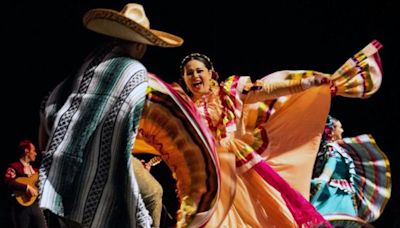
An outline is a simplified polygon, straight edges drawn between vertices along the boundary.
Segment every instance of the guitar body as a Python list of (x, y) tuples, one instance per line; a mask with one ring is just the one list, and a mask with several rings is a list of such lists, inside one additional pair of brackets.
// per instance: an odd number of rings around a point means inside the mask
[[(33, 204), (37, 197), (38, 196), (29, 196), (24, 192), (26, 191), (15, 191), (15, 197), (18, 203), (23, 206), (29, 206)], [(36, 173), (28, 177), (19, 177), (15, 179), (16, 182), (22, 184), (28, 184), (32, 186), (37, 190), (36, 185), (36, 183), (38, 179), (38, 173)]]

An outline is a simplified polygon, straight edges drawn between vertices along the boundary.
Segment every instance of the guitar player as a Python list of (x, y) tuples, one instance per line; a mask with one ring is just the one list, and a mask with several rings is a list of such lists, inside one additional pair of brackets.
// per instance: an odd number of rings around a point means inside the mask
[(17, 153), (19, 160), (13, 163), (9, 164), (4, 177), (5, 184), (10, 191), (10, 195), (12, 199), (9, 200), (9, 208), (11, 223), (15, 228), (47, 228), (45, 218), (42, 210), (38, 206), (36, 200), (38, 193), (36, 182), (38, 173), (37, 169), (32, 167), (31, 163), (35, 161), (37, 153), (34, 144), (29, 140), (23, 140), (18, 143)]

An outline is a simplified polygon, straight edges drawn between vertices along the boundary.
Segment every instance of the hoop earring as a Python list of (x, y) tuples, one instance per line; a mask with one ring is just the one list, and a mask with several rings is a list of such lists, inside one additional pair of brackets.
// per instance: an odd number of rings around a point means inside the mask
[(218, 82), (216, 80), (212, 79), (210, 80), (210, 84), (213, 88), (214, 87), (218, 86)]
[(219, 77), (218, 73), (213, 69), (212, 70), (212, 79), (217, 81)]

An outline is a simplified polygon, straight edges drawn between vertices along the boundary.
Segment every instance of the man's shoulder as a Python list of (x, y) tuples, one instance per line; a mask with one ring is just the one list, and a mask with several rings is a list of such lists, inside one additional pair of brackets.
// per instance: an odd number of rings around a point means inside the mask
[(113, 70), (120, 71), (139, 71), (143, 70), (147, 71), (146, 67), (138, 60), (123, 56), (120, 56), (109, 59), (109, 61), (105, 62), (105, 67), (113, 68)]
[(21, 170), (22, 168), (23, 170), (23, 165), (20, 161), (16, 161), (11, 163), (8, 165), (8, 168), (11, 168), (17, 171)]

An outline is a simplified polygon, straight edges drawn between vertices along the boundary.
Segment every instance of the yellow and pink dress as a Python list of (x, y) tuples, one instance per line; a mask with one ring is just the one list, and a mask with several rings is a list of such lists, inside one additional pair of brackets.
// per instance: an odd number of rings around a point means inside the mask
[[(231, 84), (223, 83), (221, 87), (216, 87), (214, 91), (219, 96), (204, 96), (204, 100), (194, 103), (180, 91), (163, 82), (153, 75), (150, 75), (148, 93), (140, 122), (134, 151), (144, 151), (160, 155), (169, 167), (177, 181), (177, 188), (181, 206), (178, 212), (178, 226), (203, 227), (266, 227), (310, 227), (326, 222), (313, 206), (276, 173), (251, 147), (235, 136), (236, 129), (235, 125), (239, 120), (232, 111), (238, 113), (240, 107), (228, 106), (234, 103), (235, 96), (230, 93)], [(259, 93), (269, 94), (273, 97), (302, 90), (300, 80), (288, 80), (283, 82), (274, 84), (275, 88), (267, 85)], [(248, 77), (235, 77), (231, 77), (240, 80), (238, 92), (247, 89), (249, 98), (253, 97), (253, 85)], [(216, 128), (209, 124), (207, 120), (214, 121)], [(270, 90), (277, 91), (272, 94)]]
[(153, 153), (161, 155), (172, 171), (177, 181), (178, 196), (181, 204), (177, 225), (197, 227), (311, 227), (322, 224), (329, 225), (308, 201), (310, 189), (311, 174), (331, 100), (331, 94), (352, 97), (366, 98), (378, 90), (381, 80), (381, 70), (378, 52), (380, 44), (374, 41), (350, 59), (331, 76), (332, 84), (303, 90), (299, 80), (312, 75), (313, 71), (282, 71), (269, 75), (252, 84), (249, 77), (232, 76), (213, 89), (212, 93), (193, 103), (177, 86), (165, 83), (153, 76), (149, 82), (148, 96), (139, 128), (138, 142), (142, 140), (153, 148)]
[(246, 116), (244, 112), (246, 106), (269, 99), (273, 99), (283, 95), (297, 93), (304, 90), (300, 80), (286, 80), (269, 84), (259, 80), (252, 84), (249, 77), (232, 76), (217, 86), (213, 87), (210, 93), (201, 97), (195, 104), (202, 119), (208, 127), (216, 140), (217, 151), (221, 168), (221, 192), (229, 197), (219, 198), (217, 202), (216, 211), (205, 226), (210, 227), (309, 227), (320, 225), (326, 222), (314, 208), (300, 193), (295, 190), (265, 162), (262, 156), (250, 145), (241, 138), (246, 126), (243, 121)]

